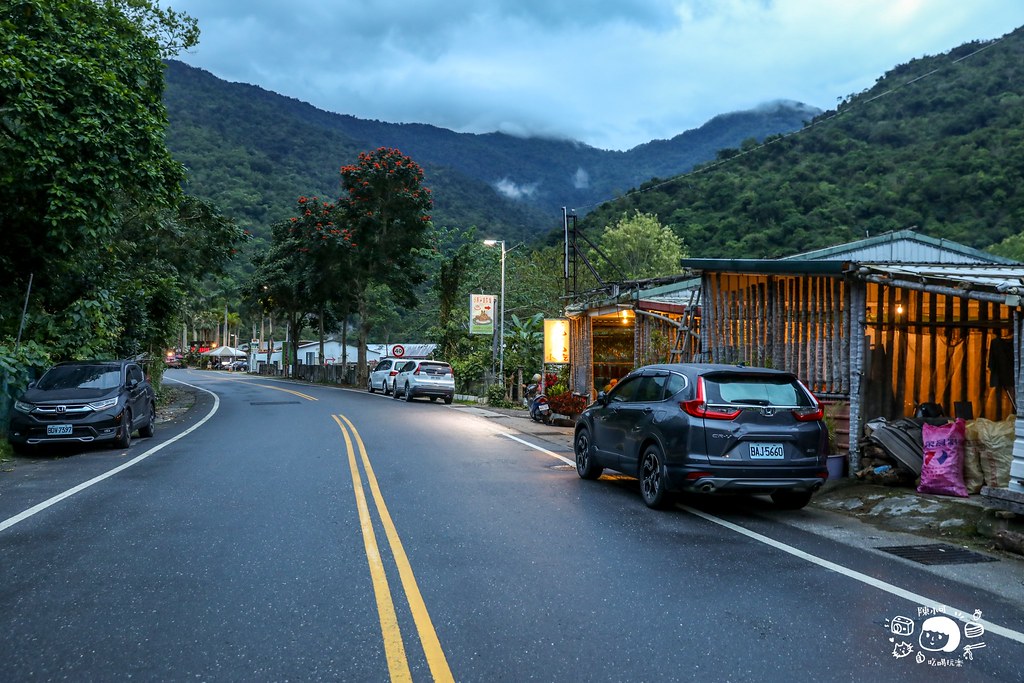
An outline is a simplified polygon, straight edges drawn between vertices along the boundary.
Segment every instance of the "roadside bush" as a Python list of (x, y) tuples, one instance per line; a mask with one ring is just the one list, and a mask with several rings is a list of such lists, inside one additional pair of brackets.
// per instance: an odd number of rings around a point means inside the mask
[(6, 437), (9, 413), (13, 402), (44, 369), (50, 365), (50, 357), (45, 348), (33, 341), (24, 342), (15, 352), (15, 346), (9, 338), (0, 344), (0, 435)]
[(507, 408), (517, 407), (516, 405), (507, 399), (505, 388), (502, 384), (496, 383), (489, 386), (487, 390), (487, 404), (492, 407)]

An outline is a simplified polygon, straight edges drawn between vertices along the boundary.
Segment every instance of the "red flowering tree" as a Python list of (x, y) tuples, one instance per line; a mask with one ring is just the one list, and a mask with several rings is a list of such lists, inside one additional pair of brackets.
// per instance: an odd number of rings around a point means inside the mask
[[(256, 270), (246, 286), (246, 293), (260, 302), (265, 311), (280, 315), (287, 321), (292, 339), (298, 339), (305, 320), (310, 317), (318, 318), (321, 328), (321, 357), (323, 353), (323, 323), (326, 309), (333, 304), (341, 304), (348, 291), (346, 282), (352, 250), (351, 232), (337, 223), (337, 205), (316, 198), (299, 197), (296, 215), (271, 227), (272, 242), (266, 253), (254, 259)], [(286, 365), (296, 365), (295, 345), (291, 345)]]
[(416, 287), (426, 279), (421, 255), (429, 246), (431, 198), (430, 190), (423, 186), (424, 172), (419, 165), (396, 149), (383, 148), (360, 154), (356, 163), (341, 168), (341, 182), (345, 195), (338, 202), (350, 235), (352, 247), (347, 282), (360, 319), (359, 340), (359, 384), (365, 380), (366, 346), (369, 330), (368, 289), (374, 283), (387, 285), (399, 305), (410, 307), (417, 305)]

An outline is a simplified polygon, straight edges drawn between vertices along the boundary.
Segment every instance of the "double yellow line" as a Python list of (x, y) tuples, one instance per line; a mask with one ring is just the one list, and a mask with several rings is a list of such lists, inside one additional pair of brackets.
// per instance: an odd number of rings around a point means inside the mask
[(393, 600), (363, 487), (353, 442), (357, 445), (369, 488), (386, 535), (432, 676), (435, 681), (454, 681), (452, 674), (421, 595), (409, 561), (384, 501), (362, 440), (352, 422), (343, 415), (333, 415), (334, 419), (342, 430), (346, 446), (362, 533), (374, 590), (391, 681), (412, 681), (411, 674)]

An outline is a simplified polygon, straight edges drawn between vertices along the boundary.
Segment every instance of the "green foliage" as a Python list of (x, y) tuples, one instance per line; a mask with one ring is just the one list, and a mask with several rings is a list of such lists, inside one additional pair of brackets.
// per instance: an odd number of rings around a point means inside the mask
[(46, 348), (32, 341), (17, 345), (14, 339), (7, 338), (0, 343), (0, 436), (6, 435), (9, 412), (14, 401), (42, 371), (51, 364), (51, 358)]
[[(601, 237), (600, 247), (611, 263), (619, 267), (628, 281), (677, 274), (680, 269), (680, 260), (688, 255), (681, 241), (669, 228), (662, 226), (655, 215), (635, 211), (631, 217), (624, 213), (614, 225), (607, 227)], [(598, 256), (598, 262), (608, 265), (602, 257)]]
[(504, 385), (496, 383), (489, 386), (487, 390), (487, 403), (489, 406), (503, 408), (511, 408), (516, 407), (515, 404), (508, 400), (506, 396), (506, 389)]
[(529, 375), (542, 365), (543, 327), (543, 313), (537, 313), (527, 318), (520, 319), (516, 314), (511, 314), (511, 323), (506, 325), (505, 338), (505, 370), (511, 372), (518, 368), (524, 369)]
[[(166, 114), (162, 101), (163, 75), (160, 41), (139, 29), (138, 20), (156, 11), (150, 2), (132, 1), (134, 20), (122, 14), (121, 3), (72, 0), (56, 3), (33, 0), (18, 0), (0, 23), (0, 102), (4, 108), (0, 126), (0, 192), (0, 270), (20, 275), (8, 281), (20, 287), (30, 273), (77, 271), (81, 264), (69, 254), (83, 248), (97, 249), (115, 239), (120, 211), (125, 202), (171, 205), (179, 198), (183, 171), (164, 146)], [(62, 261), (64, 268), (53, 268), (55, 258)], [(183, 44), (192, 39), (181, 35)]]
[(162, 101), (164, 83), (162, 58), (196, 43), (196, 22), (182, 13), (162, 9), (147, 0), (68, 0), (60, 3), (20, 0), (0, 20), (0, 258), (0, 334), (13, 334), (21, 322), (21, 306), (32, 282), (25, 337), (47, 345), (55, 359), (136, 355), (159, 350), (179, 327), (186, 298), (198, 289), (200, 280), (223, 266), (242, 237), (241, 231), (217, 216), (211, 206), (182, 194), (183, 168), (172, 159), (165, 144), (166, 114)]
[[(977, 55), (955, 62), (983, 45), (971, 43), (944, 55), (914, 60), (887, 73), (874, 87), (843, 102), (837, 112), (824, 113), (811, 128), (697, 173), (667, 181), (654, 182), (589, 214), (581, 224), (593, 233), (628, 211), (656, 214), (685, 242), (695, 257), (740, 258), (772, 258), (829, 246), (888, 231), (916, 226), (921, 232), (983, 249), (1020, 233), (1024, 210), (1024, 135), (1018, 102), (1024, 77), (1024, 30), (1019, 29)], [(1004, 244), (1005, 254), (1013, 253), (1013, 241)]]

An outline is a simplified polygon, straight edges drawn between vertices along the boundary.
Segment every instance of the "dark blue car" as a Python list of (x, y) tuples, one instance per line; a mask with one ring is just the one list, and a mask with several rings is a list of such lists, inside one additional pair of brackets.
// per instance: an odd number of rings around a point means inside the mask
[(596, 401), (584, 411), (576, 423), (574, 445), (577, 473), (583, 479), (597, 479), (606, 467), (638, 478), (644, 502), (653, 509), (667, 505), (672, 492), (769, 494), (776, 506), (787, 509), (802, 509), (826, 480), (828, 432), (820, 404), (793, 374), (779, 370), (720, 364), (666, 364), (641, 367), (623, 378), (609, 393), (601, 392)]

